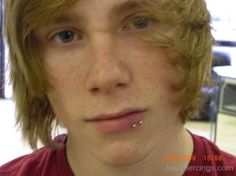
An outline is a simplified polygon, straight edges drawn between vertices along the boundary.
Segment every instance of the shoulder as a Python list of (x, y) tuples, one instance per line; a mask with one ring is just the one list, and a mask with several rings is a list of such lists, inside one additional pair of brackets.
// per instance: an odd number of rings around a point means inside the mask
[(191, 162), (191, 166), (199, 167), (198, 169), (199, 169), (204, 173), (208, 173), (209, 175), (209, 171), (212, 175), (222, 175), (232, 176), (236, 175), (236, 156), (233, 156), (233, 155), (219, 149), (214, 143), (203, 137), (192, 134), (192, 136), (194, 144), (194, 151), (193, 153), (196, 157), (197, 162)]
[(45, 164), (50, 157), (51, 153), (52, 155), (52, 150), (49, 149), (44, 147), (44, 148), (38, 150), (30, 154), (22, 156), (11, 161), (5, 164), (0, 167), (0, 175), (7, 176), (14, 176), (27, 175), (27, 172), (37, 172), (37, 169), (42, 169), (42, 166), (45, 165)]
[[(32, 153), (19, 157), (1, 166), (0, 167), (0, 176), (22, 176), (35, 175), (33, 176), (42, 175), (47, 175), (48, 171), (51, 170), (56, 170), (56, 161), (58, 158), (58, 156), (63, 155), (63, 147), (58, 148), (56, 149), (52, 149), (45, 147), (42, 148), (38, 150), (37, 150)], [(55, 141), (56, 141), (57, 144), (62, 144), (64, 137), (57, 137)]]

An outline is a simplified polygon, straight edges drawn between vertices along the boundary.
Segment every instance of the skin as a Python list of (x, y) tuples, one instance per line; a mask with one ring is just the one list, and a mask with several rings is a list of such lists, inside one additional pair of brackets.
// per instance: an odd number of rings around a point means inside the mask
[[(68, 131), (67, 150), (68, 161), (75, 175), (98, 176), (127, 176), (134, 175), (139, 176), (170, 175), (183, 175), (183, 170), (171, 173), (164, 170), (170, 161), (164, 161), (160, 158), (166, 155), (191, 155), (193, 150), (192, 138), (189, 133), (184, 130), (183, 125), (178, 114), (181, 106), (171, 102), (175, 93), (170, 86), (179, 79), (175, 69), (168, 61), (165, 49), (155, 47), (139, 38), (152, 30), (155, 25), (161, 25), (151, 20), (143, 27), (134, 23), (134, 16), (146, 15), (143, 8), (127, 9), (117, 14), (113, 14), (115, 7), (130, 0), (123, 0), (110, 1), (104, 0), (80, 0), (70, 10), (66, 12), (67, 18), (60, 18), (47, 25), (39, 27), (35, 32), (42, 49), (42, 56), (49, 71), (49, 79), (53, 87), (47, 94), (58, 119)], [(113, 113), (121, 111), (126, 108), (145, 108), (143, 124), (137, 128), (122, 132), (109, 134), (99, 132), (86, 120), (101, 114)], [(74, 35), (71, 40), (64, 42), (62, 35), (63, 31), (72, 31)], [(188, 164), (188, 160), (180, 163)]]

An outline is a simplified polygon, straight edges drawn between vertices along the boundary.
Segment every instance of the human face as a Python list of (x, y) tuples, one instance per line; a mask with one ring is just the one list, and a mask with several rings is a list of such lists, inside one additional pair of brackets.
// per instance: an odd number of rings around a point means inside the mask
[[(36, 34), (42, 48), (42, 55), (50, 74), (49, 79), (53, 87), (47, 94), (57, 118), (68, 129), (68, 150), (80, 153), (81, 158), (88, 156), (109, 165), (127, 165), (145, 159), (155, 148), (167, 145), (166, 133), (176, 127), (174, 122), (177, 118), (180, 107), (172, 102), (174, 93), (171, 87), (177, 80), (176, 71), (170, 63), (165, 49), (155, 47), (151, 44), (144, 41), (140, 37), (147, 33), (152, 32), (153, 28), (162, 26), (148, 17), (145, 9), (137, 5), (137, 1), (123, 0), (110, 1), (104, 0), (82, 0), (76, 2), (63, 16), (36, 30)], [(98, 122), (97, 118), (107, 119)], [(108, 120), (115, 117), (114, 121)], [(134, 129), (133, 124), (138, 124)], [(139, 122), (143, 122), (140, 126)]]

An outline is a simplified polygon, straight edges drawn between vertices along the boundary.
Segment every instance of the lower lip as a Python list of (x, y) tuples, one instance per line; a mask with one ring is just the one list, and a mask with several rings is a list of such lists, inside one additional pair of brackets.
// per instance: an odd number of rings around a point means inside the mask
[(143, 119), (143, 115), (144, 111), (140, 112), (136, 112), (125, 115), (118, 118), (110, 119), (103, 120), (91, 121), (90, 122), (97, 130), (103, 133), (116, 133), (126, 131), (130, 129), (131, 129), (133, 124), (136, 124)]

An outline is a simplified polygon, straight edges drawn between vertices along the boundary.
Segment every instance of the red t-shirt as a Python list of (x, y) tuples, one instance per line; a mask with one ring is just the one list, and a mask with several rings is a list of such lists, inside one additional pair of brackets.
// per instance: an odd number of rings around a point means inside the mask
[[(69, 165), (66, 155), (65, 145), (60, 145), (63, 146), (55, 150), (44, 147), (32, 153), (18, 158), (0, 167), (0, 176), (73, 176), (73, 173)], [(191, 134), (194, 142), (194, 149), (193, 156), (197, 156), (191, 160), (183, 176), (236, 176), (236, 157), (220, 150), (216, 145), (205, 138)], [(61, 135), (56, 138), (57, 142), (61, 144), (65, 144), (67, 136), (65, 135)], [(171, 176), (172, 174), (170, 170), (169, 170)], [(169, 168), (170, 169), (174, 168)]]

